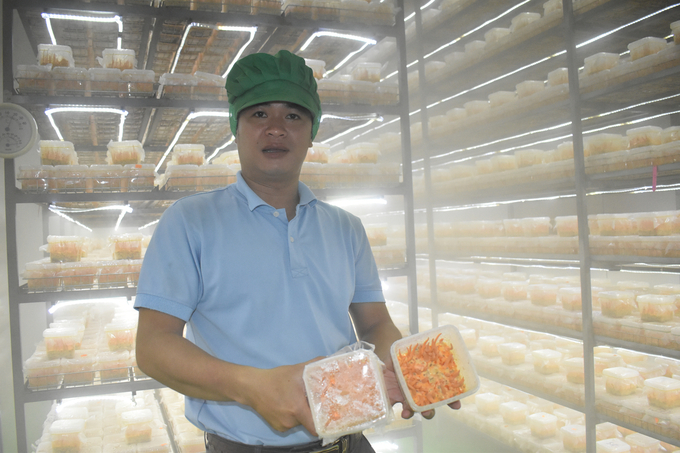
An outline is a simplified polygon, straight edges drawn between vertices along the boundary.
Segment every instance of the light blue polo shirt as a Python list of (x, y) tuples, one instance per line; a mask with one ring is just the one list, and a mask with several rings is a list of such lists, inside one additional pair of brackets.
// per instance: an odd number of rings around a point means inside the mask
[[(356, 341), (348, 310), (350, 303), (375, 302), (384, 301), (377, 269), (365, 231), (358, 217), (317, 199), (308, 187), (299, 182), (300, 202), (296, 209), (296, 215), (289, 223), (284, 209), (276, 209), (266, 203), (250, 189), (239, 173), (235, 184), (214, 191), (188, 196), (179, 200), (166, 210), (157, 226), (145, 256), (139, 280), (135, 307), (144, 307), (164, 312), (187, 322), (187, 338), (210, 354), (226, 361), (265, 369), (304, 362), (316, 357), (329, 355)], [(317, 439), (301, 426), (283, 433), (274, 430), (251, 408), (232, 402), (205, 401), (186, 397), (186, 416), (203, 430), (246, 444), (289, 445), (309, 442)]]

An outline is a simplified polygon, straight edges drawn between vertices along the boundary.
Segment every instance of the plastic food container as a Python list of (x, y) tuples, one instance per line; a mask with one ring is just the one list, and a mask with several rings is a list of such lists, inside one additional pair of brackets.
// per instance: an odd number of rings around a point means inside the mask
[(198, 183), (197, 190), (210, 190), (226, 186), (236, 180), (236, 173), (229, 165), (213, 164), (208, 165), (203, 165), (198, 168)]
[(354, 432), (358, 432), (387, 420), (391, 411), (379, 360), (373, 352), (368, 350), (358, 350), (333, 356), (308, 364), (303, 371), (303, 379), (316, 430), (321, 438), (337, 437)]
[(638, 371), (625, 367), (615, 367), (604, 369), (602, 373), (605, 378), (605, 385), (607, 393), (618, 396), (626, 396), (635, 393), (642, 380)]
[(479, 412), (484, 415), (492, 415), (498, 413), (500, 409), (501, 398), (498, 394), (490, 393), (485, 393), (479, 394), (475, 396), (475, 404)]
[(131, 69), (126, 69), (121, 72), (121, 81), (123, 84), (123, 90), (128, 92), (129, 95), (150, 95), (154, 93), (155, 72), (153, 70)]
[(116, 68), (91, 68), (88, 70), (90, 82), (90, 90), (95, 93), (100, 92), (110, 92), (117, 93), (122, 91), (121, 78), (121, 70)]
[(540, 306), (551, 306), (557, 304), (557, 296), (558, 286), (550, 284), (533, 284), (528, 286), (528, 294), (532, 304)]
[(631, 451), (635, 453), (658, 453), (660, 445), (660, 441), (651, 437), (638, 433), (633, 433), (625, 436), (625, 442), (631, 446)]
[(500, 279), (480, 278), (476, 280), (475, 289), (478, 295), (483, 298), (493, 298), (501, 296), (501, 288), (502, 282)]
[(353, 80), (365, 81), (370, 82), (380, 82), (380, 76), (381, 64), (377, 62), (360, 62), (352, 69), (351, 74)]
[(514, 425), (521, 424), (525, 423), (528, 412), (528, 408), (526, 404), (516, 401), (510, 401), (499, 404), (499, 411), (505, 423), (510, 425)]
[(328, 163), (330, 152), (330, 145), (314, 142), (311, 148), (308, 149), (307, 155), (304, 162), (309, 162)]
[(644, 322), (664, 322), (671, 321), (677, 308), (676, 303), (676, 297), (673, 295), (666, 295), (644, 294), (642, 295), (638, 295), (636, 299), (640, 313), (641, 319)]
[(57, 275), (61, 277), (64, 287), (68, 289), (77, 288), (91, 288), (94, 284), (98, 269), (96, 262), (86, 261), (82, 261), (78, 262), (62, 262)]
[(72, 358), (74, 354), (79, 338), (78, 329), (67, 327), (46, 328), (43, 332), (43, 338), (45, 342), (45, 346), (48, 359), (65, 358)]
[(322, 79), (325, 73), (325, 61), (321, 60), (311, 59), (305, 59), (306, 65), (310, 67), (313, 71), (314, 77), (317, 79)]
[(104, 327), (104, 334), (110, 351), (130, 350), (134, 349), (137, 322), (134, 320), (123, 320), (116, 322), (111, 322)]
[(560, 432), (564, 448), (570, 452), (586, 452), (586, 429), (584, 425), (576, 424), (570, 424), (560, 428)]
[(197, 85), (198, 81), (196, 77), (190, 74), (163, 73), (159, 79), (159, 84), (162, 88), (163, 96), (165, 97), (186, 99), (191, 98), (194, 88)]
[(77, 92), (77, 94), (81, 94), (87, 89), (87, 83), (90, 79), (90, 77), (87, 69), (72, 67), (59, 66), (53, 68), (51, 72), (54, 90), (58, 94), (65, 94), (69, 92)]
[(103, 68), (116, 68), (122, 71), (136, 68), (137, 61), (135, 57), (135, 51), (132, 49), (104, 49), (102, 52), (102, 57), (97, 57), (98, 61)]
[(115, 260), (130, 259), (142, 259), (142, 239), (143, 235), (140, 233), (129, 233), (127, 234), (113, 235), (109, 236), (109, 240), (113, 247), (113, 255)]
[(477, 40), (472, 41), (467, 43), (464, 45), (465, 55), (475, 56), (483, 51), (486, 45), (486, 41)]
[(25, 361), (23, 371), (29, 388), (44, 388), (53, 387), (59, 385), (61, 377), (61, 359), (48, 360), (46, 356), (40, 356), (35, 354)]
[(634, 148), (655, 145), (659, 145), (663, 144), (662, 129), (661, 127), (653, 126), (645, 126), (626, 130), (626, 132), (629, 142), (629, 148)]
[(525, 362), (525, 358), (527, 350), (526, 344), (512, 342), (508, 343), (499, 344), (497, 347), (503, 363), (510, 366), (522, 364)]
[(501, 284), (501, 294), (505, 300), (512, 302), (526, 300), (527, 296), (528, 283), (525, 281), (503, 281)]
[(516, 85), (516, 92), (519, 99), (530, 96), (536, 93), (543, 91), (545, 87), (545, 81), (528, 80), (520, 83)]
[[(424, 411), (462, 399), (476, 392), (479, 388), (480, 382), (468, 351), (458, 329), (449, 324), (395, 341), (391, 348), (391, 355), (398, 380), (404, 394), (411, 408), (416, 411)], [(432, 395), (425, 395), (417, 389), (423, 379), (427, 379), (433, 386), (433, 380), (446, 387)], [(427, 361), (422, 357), (424, 353), (432, 354), (435, 360)], [(420, 372), (414, 364), (422, 364), (427, 371)], [(424, 376), (432, 373), (436, 373), (437, 378)], [(452, 372), (457, 369), (457, 373)]]
[(491, 29), (484, 34), (485, 42), (488, 44), (496, 43), (501, 41), (508, 36), (512, 31), (508, 28), (502, 28), (496, 27)]
[(573, 357), (568, 359), (564, 360), (562, 364), (566, 372), (566, 377), (569, 382), (576, 384), (584, 384), (584, 362), (582, 357)]
[(182, 165), (186, 164), (201, 165), (205, 164), (205, 146), (202, 144), (178, 144), (173, 148), (171, 161), (173, 165)]
[(565, 84), (568, 84), (568, 68), (558, 68), (548, 73), (547, 80), (547, 86), (550, 87), (557, 86)]
[(663, 143), (667, 143), (680, 140), (680, 126), (673, 126), (663, 129), (662, 134), (662, 139)]
[(532, 355), (534, 367), (534, 370), (539, 373), (545, 375), (559, 372), (559, 368), (562, 355), (560, 352), (550, 349), (540, 349), (532, 351)]
[(649, 404), (655, 407), (666, 409), (670, 409), (680, 407), (680, 380), (662, 376), (646, 379), (644, 382), (644, 390), (647, 395)]
[(631, 446), (625, 442), (617, 438), (611, 438), (602, 440), (596, 442), (596, 453), (625, 453), (631, 451)]
[(584, 74), (589, 75), (615, 67), (618, 63), (620, 56), (618, 53), (612, 53), (600, 52), (588, 57), (584, 58)]
[(488, 98), (491, 108), (497, 107), (512, 101), (516, 100), (516, 93), (512, 91), (498, 91), (488, 95)]
[(144, 160), (145, 156), (144, 150), (140, 142), (136, 140), (129, 140), (125, 141), (110, 141), (107, 145), (107, 160), (109, 164), (118, 164), (122, 165), (133, 164), (139, 164)]
[(558, 235), (562, 237), (573, 237), (578, 235), (578, 220), (577, 216), (556, 216), (555, 219), (555, 229)]
[(594, 360), (595, 370), (595, 376), (602, 376), (602, 373), (605, 369), (610, 368), (619, 367), (623, 365), (623, 361), (620, 356), (611, 352), (596, 352)]
[(663, 50), (667, 47), (667, 43), (664, 38), (646, 37), (639, 40), (629, 43), (627, 47), (630, 52), (631, 61), (633, 61), (646, 56), (655, 54)]
[(561, 304), (564, 309), (570, 311), (581, 311), (582, 306), (581, 295), (581, 288), (577, 287), (564, 287), (558, 289), (557, 294), (557, 302)]
[(107, 261), (99, 262), (100, 269), (99, 271), (98, 282), (99, 286), (105, 287), (110, 286), (126, 286), (127, 282), (127, 274), (126, 272), (127, 260), (116, 260), (112, 261)]
[(527, 416), (527, 419), (532, 435), (541, 439), (545, 439), (554, 436), (557, 431), (557, 417), (551, 414), (544, 412), (538, 412)]
[(524, 236), (529, 237), (549, 236), (551, 227), (550, 217), (529, 217), (521, 219), (521, 223)]
[(39, 143), (39, 147), (42, 165), (74, 165), (78, 163), (78, 159), (72, 142), (56, 140), (41, 140)]
[(542, 15), (539, 13), (525, 12), (519, 14), (515, 16), (511, 19), (511, 24), (510, 28), (511, 32), (515, 32), (528, 25), (540, 19)]
[(621, 134), (600, 133), (584, 138), (584, 155), (587, 157), (594, 155), (625, 150), (629, 146), (627, 137), (623, 137)]
[(196, 83), (193, 94), (195, 95), (194, 98), (210, 100), (219, 100), (226, 99), (225, 78), (217, 74), (213, 74), (204, 72), (196, 71), (194, 75)]
[(461, 294), (472, 294), (476, 292), (476, 285), (477, 277), (473, 275), (455, 275), (450, 277), (451, 283), (453, 288), (456, 293)]
[(123, 173), (123, 177), (124, 179), (121, 186), (121, 191), (148, 191), (153, 189), (155, 184), (155, 179), (157, 176), (154, 164), (128, 164), (124, 166)]
[(655, 212), (655, 231), (657, 236), (666, 236), (680, 234), (680, 211), (662, 211), (660, 212)]
[(22, 191), (34, 193), (45, 193), (48, 189), (48, 182), (50, 175), (50, 167), (45, 165), (39, 165), (35, 166), (23, 166), (19, 167), (19, 171), (17, 176), (17, 180), (20, 184), (20, 187)]
[(52, 65), (52, 67), (71, 67), (75, 66), (72, 50), (70, 46), (62, 45), (42, 44), (38, 44), (38, 65)]
[(47, 65), (43, 66), (39, 65), (17, 65), (16, 78), (18, 85), (19, 93), (33, 93), (48, 94), (51, 76), (51, 66)]
[(61, 263), (52, 263), (47, 259), (27, 263), (25, 266), (25, 271), (23, 274), (23, 278), (27, 280), (27, 288), (32, 291), (49, 290), (55, 290), (61, 286), (61, 278), (58, 276), (61, 269)]
[(197, 189), (198, 165), (174, 165), (167, 168), (165, 174), (167, 178), (165, 186), (166, 190), (193, 191)]
[(466, 112), (466, 116), (471, 116), (482, 113), (486, 111), (491, 107), (489, 101), (474, 100), (464, 103), (464, 107)]
[(130, 364), (130, 356), (128, 351), (112, 352), (108, 351), (98, 352), (98, 359), (100, 374), (102, 380), (113, 380), (128, 379), (128, 368)]
[(139, 409), (126, 411), (120, 414), (121, 424), (128, 444), (136, 444), (151, 441), (152, 433), (153, 412), (149, 409)]
[(65, 385), (73, 385), (92, 384), (94, 380), (97, 361), (96, 354), (96, 350), (77, 350), (72, 358), (66, 358), (62, 359), (62, 371)]
[(86, 182), (86, 190), (88, 193), (109, 191), (121, 191), (123, 176), (123, 166), (119, 165), (90, 165), (88, 175), (89, 177)]
[(635, 293), (628, 291), (601, 291), (598, 295), (601, 307), (601, 311), (603, 315), (615, 318), (620, 318), (631, 314), (636, 308), (635, 297)]
[(519, 168), (526, 167), (543, 163), (543, 159), (544, 151), (539, 149), (528, 149), (524, 150), (519, 150), (514, 153), (516, 157)]
[(452, 109), (451, 109), (446, 112), (446, 116), (448, 119), (448, 121), (452, 123), (463, 119), (467, 117), (467, 111), (463, 108), (454, 108)]
[(55, 236), (51, 235), (47, 237), (48, 247), (51, 262), (74, 262), (79, 261), (83, 255), (84, 237), (74, 236)]
[(52, 451), (55, 452), (70, 452), (72, 451), (79, 452), (86, 441), (84, 434), (86, 421), (81, 419), (72, 419), (70, 420), (55, 420), (51, 425), (49, 429)]

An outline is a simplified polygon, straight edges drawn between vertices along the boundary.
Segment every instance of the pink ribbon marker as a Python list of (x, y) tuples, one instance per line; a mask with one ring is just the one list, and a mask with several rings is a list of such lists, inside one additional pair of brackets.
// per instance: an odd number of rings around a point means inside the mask
[(657, 182), (658, 168), (657, 166), (653, 166), (652, 173), (652, 191), (654, 192), (656, 189)]

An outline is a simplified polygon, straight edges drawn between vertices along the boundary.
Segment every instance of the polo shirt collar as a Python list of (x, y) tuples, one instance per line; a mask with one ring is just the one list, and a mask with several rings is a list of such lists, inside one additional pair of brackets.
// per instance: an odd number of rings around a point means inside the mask
[[(245, 196), (249, 209), (252, 211), (260, 206), (270, 206), (260, 198), (248, 185), (242, 177), (241, 171), (238, 171), (237, 176), (236, 187), (239, 192)], [(311, 190), (303, 182), (298, 182), (298, 190), (300, 198), (299, 206), (309, 205), (312, 206), (316, 204), (317, 199)]]

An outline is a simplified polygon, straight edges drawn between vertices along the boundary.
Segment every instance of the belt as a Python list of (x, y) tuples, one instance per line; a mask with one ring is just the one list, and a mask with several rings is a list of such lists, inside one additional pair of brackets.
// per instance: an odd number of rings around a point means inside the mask
[(341, 437), (334, 442), (323, 447), (320, 441), (304, 444), (288, 446), (265, 446), (244, 444), (232, 441), (210, 433), (205, 434), (206, 453), (348, 453), (353, 440), (355, 443), (360, 437), (362, 433), (348, 435)]

